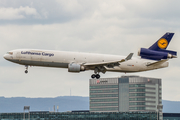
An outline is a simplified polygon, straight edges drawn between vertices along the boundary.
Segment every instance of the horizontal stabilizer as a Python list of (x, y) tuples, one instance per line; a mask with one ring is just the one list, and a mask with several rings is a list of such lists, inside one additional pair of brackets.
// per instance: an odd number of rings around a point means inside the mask
[(169, 60), (167, 58), (166, 60), (162, 60), (157, 62), (155, 62), (145, 65), (148, 66), (157, 66), (164, 63), (165, 62)]
[(174, 33), (170, 33), (168, 32), (165, 34), (157, 41), (150, 47), (148, 49), (144, 48), (141, 48), (138, 53), (139, 56), (141, 56), (141, 58), (153, 60), (159, 60), (173, 58), (177, 58), (177, 52), (175, 51), (170, 50), (166, 50), (166, 49), (168, 46), (171, 40), (174, 35)]

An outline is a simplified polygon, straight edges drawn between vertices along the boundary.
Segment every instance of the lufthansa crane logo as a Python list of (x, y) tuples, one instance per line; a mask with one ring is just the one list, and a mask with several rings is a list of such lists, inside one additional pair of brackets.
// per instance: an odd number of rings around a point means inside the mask
[(159, 48), (164, 49), (168, 46), (168, 41), (165, 39), (163, 38), (159, 40), (158, 43)]

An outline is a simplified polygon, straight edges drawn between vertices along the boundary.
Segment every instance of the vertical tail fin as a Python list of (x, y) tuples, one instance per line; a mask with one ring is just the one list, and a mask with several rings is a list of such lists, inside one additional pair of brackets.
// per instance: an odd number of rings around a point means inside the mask
[(155, 50), (166, 49), (168, 46), (174, 34), (175, 33), (170, 33), (168, 32), (162, 36), (159, 40), (150, 47), (148, 48), (151, 50)]

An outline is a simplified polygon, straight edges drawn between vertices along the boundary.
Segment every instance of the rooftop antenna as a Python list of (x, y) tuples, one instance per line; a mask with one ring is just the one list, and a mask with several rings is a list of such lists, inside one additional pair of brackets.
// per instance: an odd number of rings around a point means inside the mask
[(57, 113), (59, 109), (59, 106), (57, 106)]

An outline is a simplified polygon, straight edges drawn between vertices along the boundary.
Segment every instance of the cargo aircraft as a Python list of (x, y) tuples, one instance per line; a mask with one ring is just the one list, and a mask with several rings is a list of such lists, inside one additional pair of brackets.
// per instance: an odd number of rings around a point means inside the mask
[(164, 35), (150, 47), (148, 48), (141, 48), (138, 53), (138, 55), (142, 58), (136, 58), (132, 57), (134, 53), (130, 53), (126, 58), (125, 56), (113, 55), (98, 54), (92, 53), (71, 52), (61, 51), (48, 50), (30, 49), (20, 49), (12, 50), (8, 52), (4, 55), (4, 58), (9, 61), (15, 63), (22, 65), (25, 65), (25, 73), (28, 73), (28, 66), (39, 66), (48, 67), (67, 68), (69, 73), (70, 72), (74, 72), (78, 73), (82, 71), (93, 70), (94, 72), (95, 73), (91, 75), (91, 78), (94, 78), (99, 79), (100, 77), (99, 73), (102, 72), (102, 73), (106, 73), (106, 71), (119, 72), (126, 72), (124, 73), (133, 72), (138, 72), (152, 70), (161, 68), (168, 67), (168, 60), (177, 57), (177, 52), (175, 51), (166, 50), (174, 34), (175, 33), (167, 33)]

